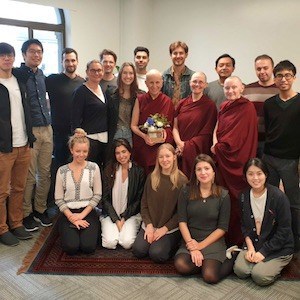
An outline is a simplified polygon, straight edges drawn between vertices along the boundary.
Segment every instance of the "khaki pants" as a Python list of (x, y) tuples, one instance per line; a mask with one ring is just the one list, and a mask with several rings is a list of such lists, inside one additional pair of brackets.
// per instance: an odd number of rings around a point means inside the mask
[[(47, 126), (39, 127), (33, 127), (33, 133), (37, 139), (31, 152), (31, 159), (24, 197), (23, 210), (24, 208), (24, 218), (31, 214), (33, 211), (33, 209), (40, 213), (44, 213), (47, 207), (47, 198), (50, 186), (50, 171), (52, 158), (53, 146), (53, 134), (51, 125)], [(32, 206), (32, 199), (34, 199), (34, 209)], [(35, 189), (35, 194), (33, 195), (34, 187)]]
[(274, 282), (279, 275), (282, 270), (292, 259), (293, 255), (281, 256), (270, 260), (265, 262), (263, 261), (256, 264), (255, 263), (251, 263), (245, 259), (246, 249), (245, 251), (240, 252), (235, 262), (234, 268), (234, 272), (239, 278), (243, 279), (251, 276), (254, 282), (261, 286), (269, 285)]
[(14, 229), (18, 227), (22, 226), (23, 216), (23, 197), (30, 161), (31, 150), (26, 146), (22, 147), (15, 147), (11, 153), (4, 153), (0, 152), (0, 236), (9, 230), (7, 223), (8, 222), (10, 229)]

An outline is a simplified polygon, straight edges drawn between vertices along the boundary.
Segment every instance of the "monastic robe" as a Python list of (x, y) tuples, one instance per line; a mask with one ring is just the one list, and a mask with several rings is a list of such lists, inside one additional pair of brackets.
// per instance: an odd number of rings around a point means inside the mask
[(247, 186), (243, 173), (244, 166), (248, 160), (256, 155), (258, 135), (257, 124), (257, 115), (253, 103), (242, 97), (232, 102), (228, 101), (222, 103), (218, 117), (218, 126), (216, 134), (218, 142), (215, 146), (216, 157), (221, 184), (226, 187), (229, 191), (231, 199), (231, 213), (230, 224), (228, 234), (228, 242), (231, 244), (240, 244), (244, 241), (241, 233), (240, 222), (240, 211), (238, 203), (238, 199), (239, 195)]
[(184, 141), (184, 150), (180, 162), (180, 168), (189, 179), (193, 168), (194, 160), (197, 155), (203, 153), (210, 155), (210, 148), (212, 144), (212, 136), (217, 118), (217, 109), (215, 103), (206, 96), (204, 94), (200, 100), (193, 102), (192, 95), (180, 101), (176, 110), (175, 115), (178, 121), (178, 129), (181, 140)]
[[(153, 100), (149, 93), (148, 93), (138, 95), (140, 113), (139, 117), (138, 126), (140, 126), (144, 124), (149, 116), (154, 114), (159, 113), (167, 117), (170, 124), (170, 127), (165, 128), (167, 135), (166, 142), (171, 143), (173, 142), (173, 138), (172, 131), (174, 115), (174, 106), (171, 99), (167, 96), (165, 94), (161, 93)], [(157, 149), (162, 144), (155, 144), (154, 146), (150, 146), (145, 143), (144, 139), (133, 133), (133, 157), (137, 164), (141, 166), (145, 169), (146, 174), (152, 171), (155, 164), (157, 153)]]

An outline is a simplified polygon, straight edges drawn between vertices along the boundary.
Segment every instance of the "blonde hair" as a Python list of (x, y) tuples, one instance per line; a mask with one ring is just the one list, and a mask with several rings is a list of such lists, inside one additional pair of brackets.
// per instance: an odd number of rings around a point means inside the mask
[(87, 137), (87, 133), (81, 128), (76, 128), (74, 131), (74, 132), (73, 136), (70, 137), (68, 143), (69, 149), (73, 149), (75, 143), (87, 143), (89, 147), (90, 144), (89, 139)]
[[(153, 190), (156, 192), (159, 186), (162, 172), (162, 169), (159, 163), (159, 153), (162, 149), (166, 149), (172, 152), (172, 154), (176, 156), (175, 150), (173, 146), (172, 145), (168, 143), (163, 143), (165, 144), (160, 145), (157, 151), (157, 154), (155, 167), (152, 173), (151, 174), (151, 185)], [(172, 189), (173, 190), (176, 188), (180, 188), (179, 184), (180, 182), (180, 177), (187, 177), (178, 169), (177, 156), (173, 163), (173, 165), (170, 176), (170, 180), (173, 184)]]

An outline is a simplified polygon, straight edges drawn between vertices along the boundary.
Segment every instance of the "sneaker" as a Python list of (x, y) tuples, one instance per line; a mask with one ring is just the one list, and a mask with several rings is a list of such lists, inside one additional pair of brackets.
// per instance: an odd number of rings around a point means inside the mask
[(26, 231), (31, 232), (39, 230), (39, 225), (34, 219), (33, 214), (30, 214), (30, 215), (24, 218), (23, 221), (23, 225)]
[(11, 229), (12, 234), (20, 240), (24, 240), (31, 239), (33, 237), (30, 233), (25, 230), (24, 226), (21, 226), (16, 228), (12, 230)]
[(19, 244), (19, 240), (9, 231), (5, 232), (4, 234), (0, 235), (0, 242), (8, 246), (17, 246)]
[(34, 220), (40, 223), (42, 226), (47, 227), (52, 226), (52, 223), (48, 216), (46, 210), (44, 213), (40, 213), (35, 211), (34, 214)]

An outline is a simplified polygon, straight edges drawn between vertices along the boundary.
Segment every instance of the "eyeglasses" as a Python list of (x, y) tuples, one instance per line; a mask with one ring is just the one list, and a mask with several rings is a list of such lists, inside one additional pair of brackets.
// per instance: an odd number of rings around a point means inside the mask
[(39, 54), (37, 55), (41, 55), (44, 53), (42, 52), (44, 51), (40, 50), (29, 49), (27, 52), (32, 55)]
[(90, 69), (89, 72), (91, 72), (93, 74), (99, 73), (99, 74), (103, 72), (103, 70), (101, 69)]
[(4, 59), (7, 58), (11, 59), (12, 58), (15, 56), (13, 53), (2, 53), (1, 55), (0, 53), (0, 58)]
[(286, 73), (284, 74), (278, 73), (280, 74), (276, 74), (275, 77), (277, 79), (282, 80), (284, 77), (287, 81), (292, 79), (293, 77), (294, 79), (294, 75), (290, 73)]

